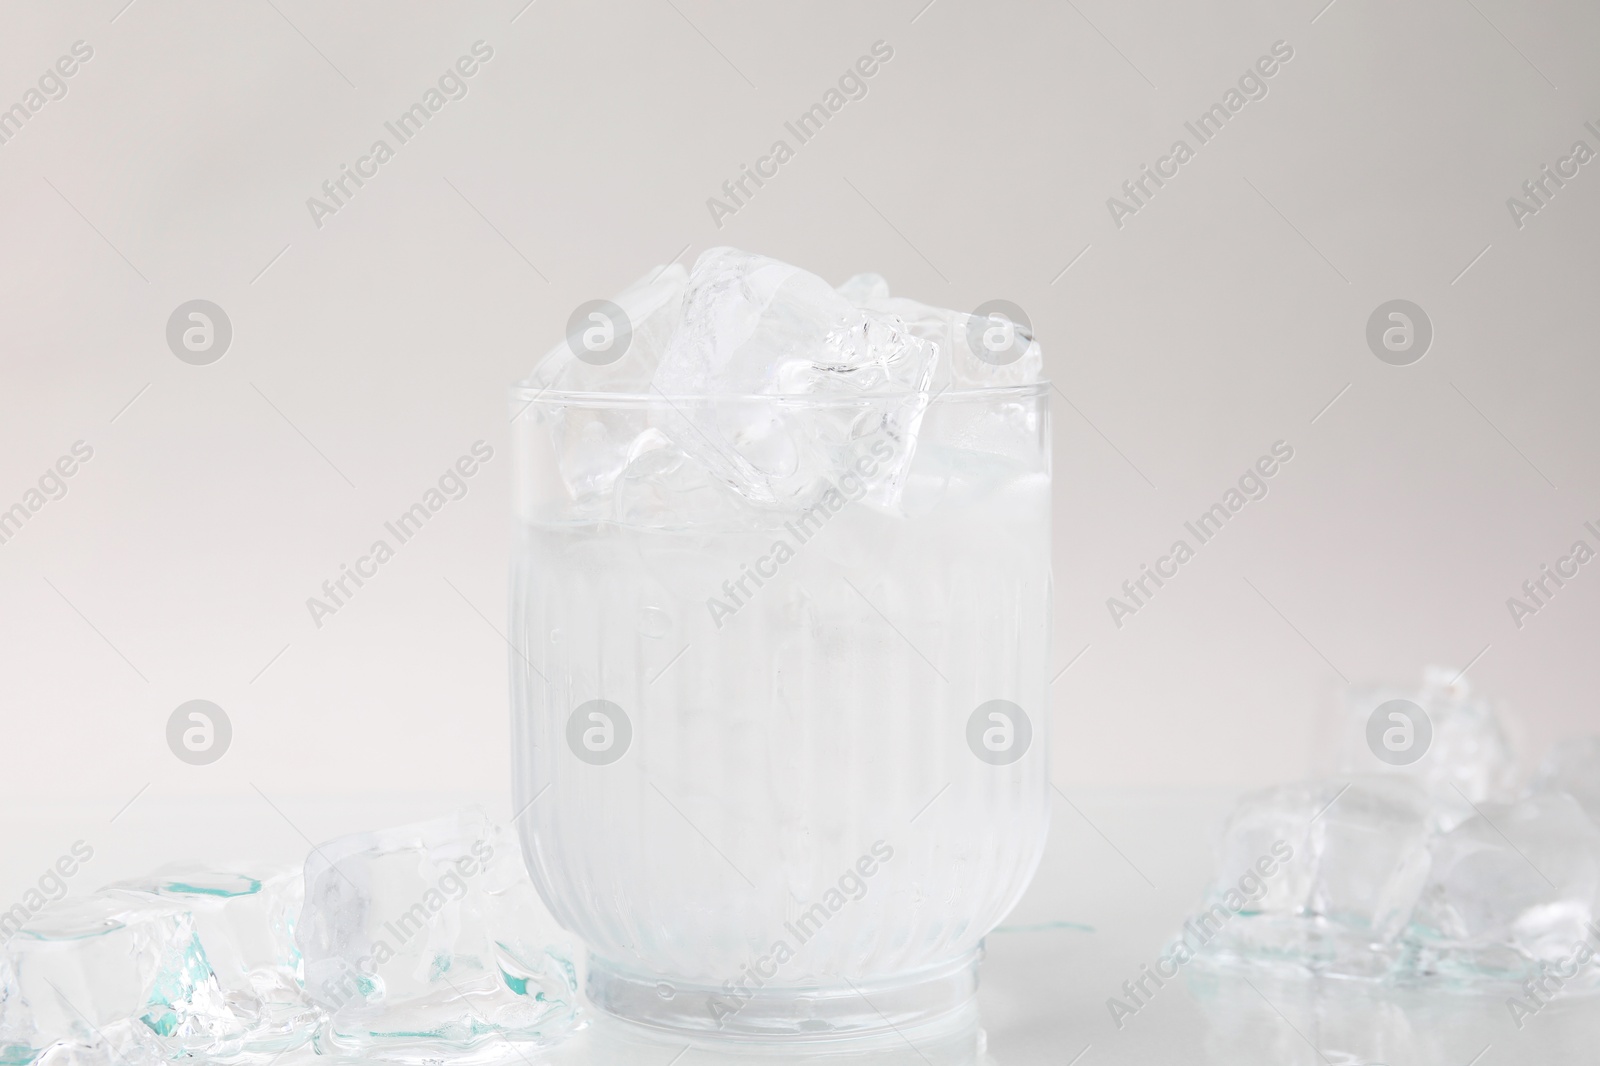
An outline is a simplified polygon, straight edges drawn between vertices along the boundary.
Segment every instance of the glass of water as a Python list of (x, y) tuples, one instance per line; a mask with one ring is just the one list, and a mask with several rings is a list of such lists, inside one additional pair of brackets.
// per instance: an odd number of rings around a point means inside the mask
[[(862, 1034), (919, 1024), (956, 1012), (973, 997), (983, 940), (1018, 900), (1040, 860), (1049, 818), (1050, 460), (1047, 384), (944, 390), (922, 408), (914, 429), (885, 432), (868, 396), (698, 398), (513, 390), (515, 472), (511, 620), (515, 810), (530, 873), (557, 919), (588, 945), (587, 995), (602, 1009), (651, 1026), (748, 1038)], [(743, 461), (783, 475), (796, 492), (753, 495), (738, 479)], [(851, 447), (814, 472), (809, 441), (842, 439)]]

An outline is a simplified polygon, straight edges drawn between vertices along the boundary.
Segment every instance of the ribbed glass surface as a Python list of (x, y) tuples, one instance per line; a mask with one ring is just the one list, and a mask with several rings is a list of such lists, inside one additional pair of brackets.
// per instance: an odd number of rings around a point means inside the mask
[[(604, 521), (522, 521), (514, 545), (511, 634), (518, 825), (534, 877), (559, 920), (616, 967), (708, 987), (753, 980), (770, 987), (876, 980), (934, 967), (970, 953), (1016, 901), (1039, 860), (1048, 820), (1049, 458), (1029, 464), (929, 445), (897, 508), (850, 500), (804, 528), (775, 519), (755, 529), (650, 529)], [(996, 760), (969, 726), (975, 710), (994, 699), (1015, 704), (1028, 721), (1007, 735), (1032, 734), (1016, 761)], [(593, 748), (568, 733), (575, 710)], [(1042, 414), (1036, 429), (1042, 449), (1049, 441)]]

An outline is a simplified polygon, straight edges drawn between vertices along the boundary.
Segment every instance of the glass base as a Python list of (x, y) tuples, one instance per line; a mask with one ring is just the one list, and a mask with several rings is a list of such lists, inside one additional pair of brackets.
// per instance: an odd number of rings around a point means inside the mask
[(932, 1025), (957, 1015), (976, 995), (981, 948), (941, 966), (891, 978), (826, 985), (748, 987), (729, 989), (676, 983), (631, 972), (590, 954), (586, 988), (588, 998), (596, 1007), (629, 1022), (690, 1035), (750, 1040), (855, 1038)]

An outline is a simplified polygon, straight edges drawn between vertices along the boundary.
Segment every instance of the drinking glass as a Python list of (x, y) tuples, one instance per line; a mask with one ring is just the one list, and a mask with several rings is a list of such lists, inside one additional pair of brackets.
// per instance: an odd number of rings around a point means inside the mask
[(1039, 862), (1049, 822), (1050, 440), (1047, 384), (947, 390), (884, 418), (885, 399), (870, 395), (675, 399), (514, 388), (514, 521), (510, 630), (516, 823), (528, 869), (554, 916), (588, 945), (587, 995), (599, 1008), (646, 1025), (748, 1038), (859, 1034), (925, 1023), (959, 1010), (974, 996), (983, 939), (1017, 902)]

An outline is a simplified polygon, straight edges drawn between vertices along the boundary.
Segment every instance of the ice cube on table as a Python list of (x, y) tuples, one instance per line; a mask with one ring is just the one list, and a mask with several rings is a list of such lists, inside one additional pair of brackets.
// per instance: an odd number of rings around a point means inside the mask
[[(1570, 794), (1546, 790), (1509, 803), (1482, 803), (1474, 815), (1439, 838), (1433, 847), (1432, 868), (1416, 912), (1412, 934), (1417, 944), (1412, 970), (1422, 977), (1441, 976), (1461, 983), (1518, 982), (1538, 973), (1542, 966), (1565, 967), (1586, 943), (1591, 955), (1600, 950), (1600, 829)], [(1587, 962), (1572, 976), (1581, 984), (1600, 988), (1600, 966)]]
[(206, 959), (221, 988), (225, 1005), (235, 1022), (245, 1052), (276, 1052), (306, 1043), (315, 1027), (319, 1013), (300, 990), (301, 962), (293, 935), (303, 896), (302, 872), (297, 868), (234, 870), (190, 866), (170, 866), (145, 877), (116, 883), (112, 888), (162, 900), (186, 909)]
[(41, 912), (6, 942), (0, 969), (0, 1063), (125, 1061), (136, 1066), (187, 1053), (223, 1060), (241, 1051), (246, 1034), (232, 1013), (199, 939), (190, 910), (172, 901), (108, 889), (87, 897), (62, 901)]
[(1568, 739), (1555, 745), (1547, 755), (1540, 769), (1538, 787), (1542, 790), (1565, 791), (1575, 798), (1594, 821), (1600, 824), (1600, 736), (1591, 735)]
[(525, 872), (515, 838), (476, 808), (426, 823), (339, 838), (313, 849), (305, 867), (305, 906), (296, 931), (308, 991), (330, 1014), (320, 1041), (329, 1050), (404, 1062), (485, 1062), (518, 1057), (529, 1048), (554, 1043), (575, 1025), (576, 981), (570, 958), (554, 945), (557, 932)]
[(25, 1064), (29, 1066), (162, 1066), (170, 1061), (163, 1050), (152, 1045), (136, 1031), (138, 1026), (119, 1025), (107, 1027), (82, 1039), (68, 1039), (55, 1042), (41, 1052), (0, 1043), (0, 1056), (11, 1055), (18, 1057), (2, 1059), (8, 1063)]
[[(1415, 778), (1429, 790), (1444, 829), (1472, 815), (1471, 803), (1509, 798), (1515, 772), (1514, 756), (1505, 725), (1489, 701), (1475, 693), (1458, 669), (1430, 666), (1418, 688), (1378, 686), (1350, 690), (1322, 729), (1317, 750), (1327, 775), (1382, 774)], [(1369, 742), (1369, 722), (1382, 705), (1397, 699), (1411, 702), (1427, 715), (1426, 749), (1414, 761), (1398, 763), (1382, 759)], [(1412, 743), (1423, 743), (1418, 730), (1411, 735)]]
[(1400, 939), (1427, 877), (1431, 830), (1426, 793), (1409, 781), (1387, 777), (1280, 786), (1247, 796), (1230, 816), (1219, 847), (1218, 872), (1201, 909), (1184, 927), (1194, 940), (1205, 942), (1204, 956), (1216, 963), (1260, 965), (1280, 971), (1374, 977), (1390, 972), (1402, 955)]
[(881, 504), (894, 501), (911, 457), (938, 361), (938, 347), (913, 335), (894, 317), (857, 307), (815, 275), (776, 260), (727, 248), (713, 248), (702, 254), (691, 271), (679, 324), (662, 356), (652, 387), (665, 401), (655, 423), (685, 451), (755, 504), (795, 504), (848, 475), (855, 462), (869, 452), (876, 456), (870, 498)]

